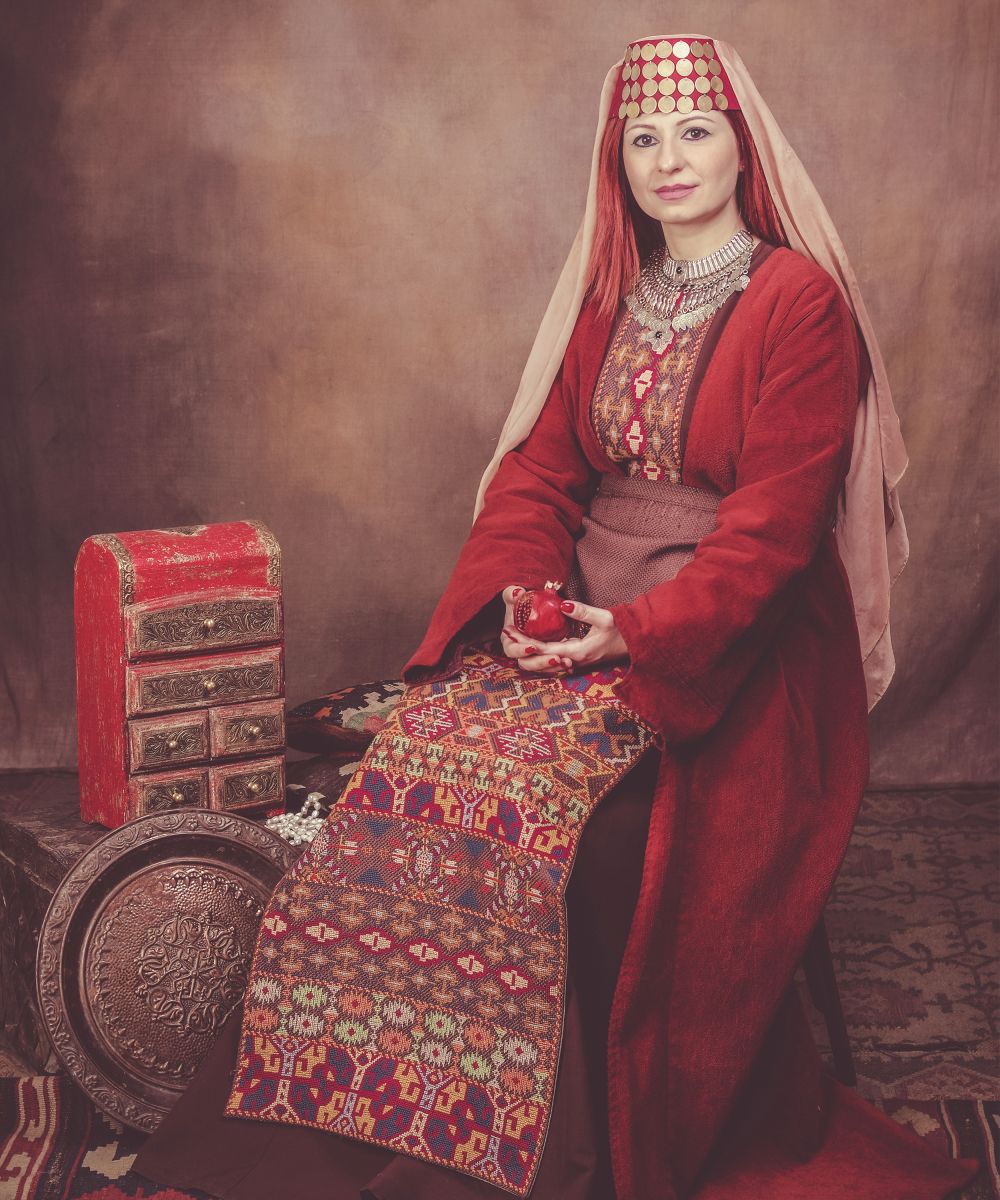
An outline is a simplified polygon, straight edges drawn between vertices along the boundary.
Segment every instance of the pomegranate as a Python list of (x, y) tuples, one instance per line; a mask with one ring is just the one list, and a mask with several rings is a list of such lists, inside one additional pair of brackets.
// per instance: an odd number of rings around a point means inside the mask
[(542, 589), (529, 589), (522, 593), (514, 603), (513, 614), (515, 627), (530, 637), (545, 641), (558, 641), (574, 634), (576, 623), (561, 611), (562, 598), (558, 591), (559, 584), (550, 584)]

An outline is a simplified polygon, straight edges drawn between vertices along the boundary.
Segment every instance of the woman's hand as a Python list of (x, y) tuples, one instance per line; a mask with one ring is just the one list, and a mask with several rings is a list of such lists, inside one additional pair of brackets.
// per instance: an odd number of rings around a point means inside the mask
[(504, 622), (500, 640), (504, 654), (517, 662), (519, 668), (536, 673), (553, 676), (565, 672), (571, 665), (569, 659), (562, 656), (558, 649), (565, 643), (547, 643), (532, 639), (516, 628), (514, 620), (514, 603), (524, 590), (522, 586), (512, 585), (504, 589), (502, 596), (505, 606)]
[(627, 648), (609, 610), (566, 600), (561, 606), (567, 616), (591, 626), (583, 637), (547, 642), (529, 638), (514, 626), (513, 603), (524, 589), (511, 585), (502, 594), (506, 607), (501, 643), (505, 655), (516, 660), (522, 669), (549, 675), (556, 675), (575, 668), (588, 668), (627, 657)]

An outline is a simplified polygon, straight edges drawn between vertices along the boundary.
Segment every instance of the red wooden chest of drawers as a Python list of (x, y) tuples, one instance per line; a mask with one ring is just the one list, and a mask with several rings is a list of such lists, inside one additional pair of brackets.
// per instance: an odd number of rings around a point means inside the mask
[(74, 583), (78, 743), (82, 819), (114, 828), (146, 812), (189, 806), (253, 812), (283, 806), (285, 791), (285, 749), (283, 627), (280, 551), (273, 534), (259, 521), (234, 522), (90, 536), (77, 555)]

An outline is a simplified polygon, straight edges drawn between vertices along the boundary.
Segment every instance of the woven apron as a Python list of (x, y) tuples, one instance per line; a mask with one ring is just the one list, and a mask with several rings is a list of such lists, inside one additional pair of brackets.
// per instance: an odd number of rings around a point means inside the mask
[(583, 531), (576, 545), (576, 563), (564, 590), (570, 598), (603, 609), (616, 604), (627, 603), (661, 582), (671, 578), (692, 558), (698, 541), (715, 527), (715, 514), (722, 495), (705, 489), (644, 478), (604, 474), (583, 521)]
[[(614, 694), (626, 666), (554, 678), (524, 674), (492, 644), (467, 648), (457, 677), (408, 687), (366, 753), (321, 831), (277, 886), (260, 927), (247, 989), (236, 1069), (225, 1112), (232, 1116), (316, 1127), (459, 1170), (516, 1196), (530, 1193), (545, 1144), (562, 1041), (567, 961), (565, 889), (588, 815), (649, 747), (654, 735)], [(712, 527), (714, 494), (675, 484), (606, 476), (589, 509), (568, 594), (602, 606), (631, 598), (674, 573), (691, 557), (698, 537)]]

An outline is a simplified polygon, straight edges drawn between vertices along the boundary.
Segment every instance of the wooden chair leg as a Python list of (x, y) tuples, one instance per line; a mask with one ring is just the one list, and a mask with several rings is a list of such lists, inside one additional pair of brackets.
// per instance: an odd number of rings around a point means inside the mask
[(802, 959), (803, 970), (811, 999), (824, 1017), (828, 1032), (837, 1080), (848, 1086), (856, 1086), (857, 1077), (836, 979), (824, 918), (821, 916), (812, 934)]

